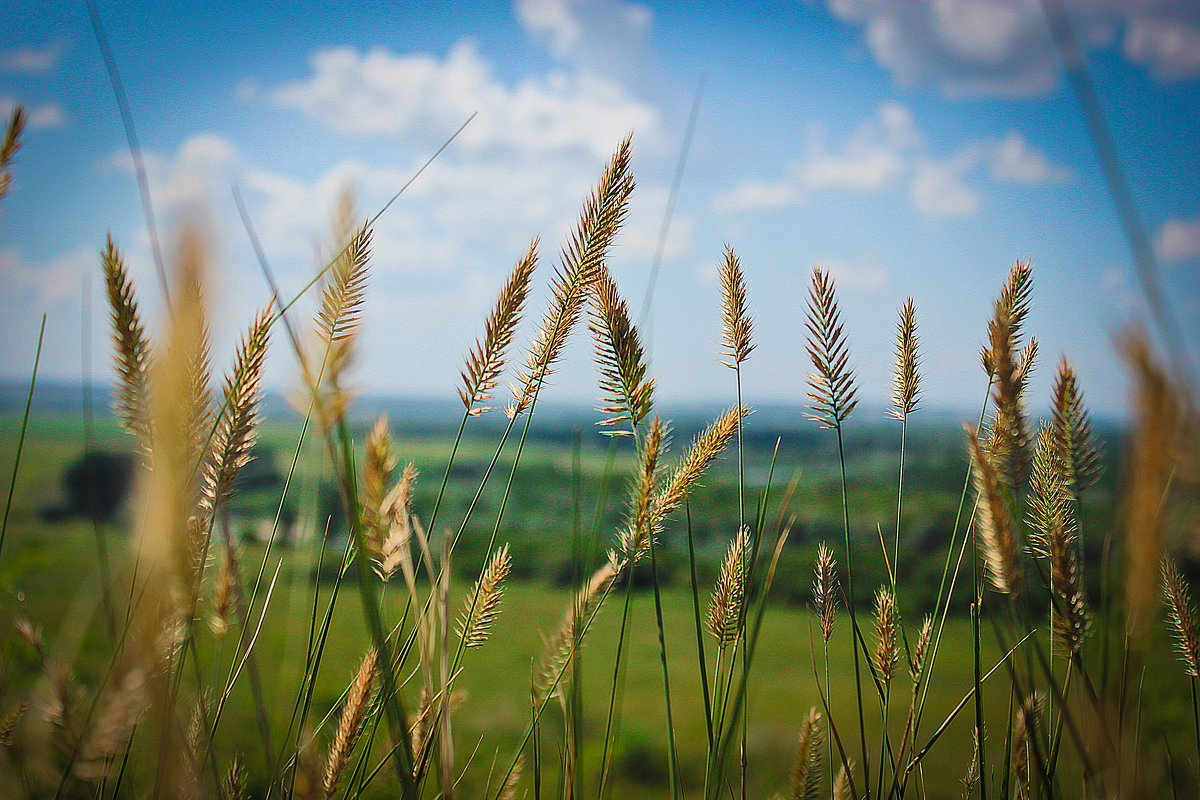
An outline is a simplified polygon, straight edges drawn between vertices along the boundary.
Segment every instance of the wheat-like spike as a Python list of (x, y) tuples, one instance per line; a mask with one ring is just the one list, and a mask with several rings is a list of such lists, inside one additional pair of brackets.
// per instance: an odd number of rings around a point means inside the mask
[(487, 641), (493, 624), (499, 613), (499, 608), (503, 593), (503, 583), (510, 571), (511, 563), (508, 545), (506, 544), (493, 554), (481, 576), (467, 596), (467, 600), (458, 620), (457, 632), (466, 647), (479, 647)]
[(344, 768), (362, 730), (366, 718), (369, 698), (371, 693), (377, 667), (377, 657), (374, 649), (369, 649), (363, 659), (349, 690), (327, 758), (323, 784), (324, 797), (328, 800), (334, 798)]
[(233, 608), (235, 575), (235, 564), (232, 548), (226, 550), (222, 567), (212, 601), (212, 614), (209, 620), (209, 626), (214, 636), (219, 640), (227, 634), (229, 619)]
[(13, 739), (13, 735), (20, 724), (28, 707), (28, 703), (19, 703), (8, 710), (0, 719), (0, 747), (7, 747), (11, 746)]
[(621, 531), (620, 549), (623, 563), (633, 563), (640, 559), (650, 546), (651, 538), (657, 535), (660, 521), (654, 508), (658, 461), (667, 435), (666, 426), (657, 415), (652, 421), (641, 456), (641, 464), (631, 501), (628, 524)]
[(0, 200), (7, 195), (11, 182), (11, 176), (10, 167), (21, 144), (20, 138), (26, 124), (27, 116), (23, 106), (18, 104), (13, 107), (3, 142), (0, 146)]
[(915, 305), (912, 298), (908, 297), (902, 307), (897, 327), (895, 361), (893, 376), (893, 408), (889, 413), (895, 418), (902, 421), (917, 408), (919, 400), (920, 375), (917, 368), (918, 356), (918, 342), (916, 331)]
[(820, 726), (821, 714), (812, 706), (802, 725), (792, 773), (792, 800), (818, 800), (820, 785), (820, 748), (823, 738)]
[(979, 743), (978, 728), (972, 728), (973, 740), (973, 752), (966, 772), (960, 780), (964, 788), (962, 796), (962, 800), (970, 800), (974, 794), (979, 778)]
[(76, 770), (81, 776), (93, 779), (100, 779), (107, 776), (110, 763), (124, 748), (131, 732), (149, 706), (145, 682), (145, 673), (135, 667), (127, 672), (107, 690), (102, 710), (86, 735), (80, 751)]
[(1001, 492), (1000, 483), (991, 455), (985, 451), (973, 426), (966, 427), (970, 447), (973, 481), (977, 497), (977, 513), (976, 526), (982, 545), (989, 576), (994, 588), (1001, 593), (1016, 593), (1020, 574), (1015, 533)]
[[(631, 320), (626, 302), (620, 297), (615, 282), (607, 269), (601, 266), (591, 289), (590, 327), (595, 345), (595, 360), (600, 372), (601, 405), (599, 410), (610, 417), (598, 422), (604, 434), (612, 436), (634, 436), (638, 425), (651, 411), (654, 381), (646, 376), (647, 367), (637, 329)], [(627, 422), (629, 428), (618, 427)]]
[(749, 317), (745, 283), (739, 259), (731, 246), (726, 244), (724, 258), (720, 271), (722, 294), (723, 344), (728, 361), (721, 361), (726, 367), (735, 368), (747, 359), (756, 346), (752, 341), (753, 319)]
[(1065, 499), (1065, 488), (1063, 484), (1064, 465), (1050, 425), (1042, 421), (1036, 443), (1030, 477), (1030, 490), (1028, 505), (1027, 521), (1030, 527), (1030, 542), (1032, 551), (1038, 556), (1049, 557), (1051, 536), (1055, 516)]
[(738, 642), (742, 625), (741, 616), (747, 552), (748, 530), (744, 525), (731, 542), (718, 580), (713, 590), (706, 618), (707, 631), (717, 640), (721, 647), (730, 647)]
[(829, 271), (816, 267), (813, 272), (809, 294), (806, 327), (809, 333), (806, 346), (815, 370), (807, 379), (813, 391), (808, 395), (813, 402), (808, 406), (814, 413), (809, 416), (829, 428), (838, 428), (856, 406), (856, 389), (852, 372), (848, 366), (849, 351), (845, 339), (835, 292), (834, 279)]
[(440, 700), (440, 693), (435, 696), (430, 690), (427, 684), (421, 688), (418, 703), (418, 711), (414, 718), (409, 731), (415, 773), (418, 765), (423, 762), (425, 753), (428, 746), (433, 727), (434, 719), (438, 711), (436, 701)]
[(1025, 699), (1017, 713), (1017, 718), (1014, 724), (1013, 745), (1013, 758), (1015, 782), (1015, 799), (1020, 800), (1028, 800), (1031, 796), (1031, 770), (1034, 761), (1032, 749), (1032, 743), (1039, 727), (1043, 705), (1042, 695), (1036, 691)]
[(247, 773), (241, 755), (235, 753), (226, 772), (221, 789), (222, 800), (245, 800), (246, 794)]
[(887, 588), (881, 588), (877, 591), (875, 605), (876, 647), (874, 655), (875, 666), (879, 673), (881, 681), (886, 685), (890, 683), (895, 673), (900, 656), (898, 640), (899, 613), (895, 603), (894, 595)]
[[(996, 307), (1001, 310), (1008, 316), (1012, 339), (1018, 340), (1022, 326), (1027, 315), (1032, 294), (1032, 271), (1030, 259), (1023, 264), (1018, 260), (1010, 271), (1008, 278), (996, 301)], [(995, 352), (986, 345), (980, 352), (982, 366), (990, 378), (994, 375), (996, 363)]]
[(148, 378), (151, 355), (151, 345), (140, 317), (135, 290), (126, 270), (123, 259), (110, 234), (107, 238), (102, 258), (108, 300), (111, 312), (116, 364), (119, 380), (114, 406), (118, 416), (125, 428), (139, 438), (143, 446), (149, 446), (150, 438), (148, 411)]
[(259, 314), (239, 346), (233, 370), (226, 378), (224, 386), (224, 411), (214, 436), (203, 479), (201, 495), (201, 507), (209, 516), (229, 497), (237, 472), (246, 462), (255, 437), (255, 429), (258, 419), (258, 402), (261, 389), (262, 367), (266, 352), (273, 315), (269, 308)]
[(1185, 667), (1186, 674), (1193, 677), (1200, 677), (1200, 628), (1198, 628), (1196, 611), (1186, 584), (1174, 560), (1165, 555), (1161, 562), (1162, 589), (1178, 654)]
[(851, 791), (850, 778), (850, 773), (853, 771), (854, 763), (853, 759), (847, 759), (840, 768), (832, 788), (832, 796), (833, 800), (850, 800), (853, 795)]
[(364, 446), (364, 465), (361, 484), (361, 502), (367, 549), (373, 555), (377, 555), (381, 550), (386, 533), (385, 520), (383, 515), (384, 503), (396, 464), (387, 415), (381, 415), (367, 436)]
[(417, 474), (413, 464), (409, 463), (405, 467), (397, 484), (384, 500), (381, 513), (382, 526), (386, 526), (387, 532), (381, 543), (377, 554), (373, 554), (374, 568), (382, 580), (388, 581), (404, 561), (410, 557), (410, 545), (414, 522), (410, 510), (413, 488)]
[(545, 699), (548, 693), (556, 692), (565, 670), (578, 651), (591, 620), (600, 609), (618, 572), (616, 565), (611, 558), (594, 573), (584, 586), (577, 591), (558, 630), (550, 640), (540, 668), (537, 673), (539, 677), (539, 702)]
[(365, 293), (372, 232), (365, 224), (353, 234), (329, 271), (317, 319), (317, 329), (324, 342), (339, 342), (352, 336), (358, 324)]
[(480, 404), (491, 398), (505, 365), (507, 353), (519, 324), (537, 261), (538, 239), (533, 239), (525, 256), (518, 260), (498, 297), (494, 309), (486, 321), (484, 333), (469, 352), (462, 373), (463, 387), (458, 390), (467, 412), (471, 416), (481, 415), (492, 409)]
[(832, 552), (824, 541), (818, 547), (813, 588), (813, 601), (814, 607), (821, 621), (823, 641), (827, 644), (832, 636), (836, 616), (837, 596), (839, 592), (839, 582), (836, 572), (836, 565)]
[(512, 401), (506, 411), (511, 419), (525, 411), (560, 355), (567, 338), (579, 319), (586, 296), (602, 265), (608, 248), (624, 220), (628, 200), (633, 188), (633, 180), (629, 170), (631, 151), (631, 138), (627, 137), (618, 148), (604, 172), (594, 193), (586, 202), (577, 228), (562, 255), (561, 263), (552, 281), (552, 299), (524, 366), (518, 373)]
[(925, 659), (931, 638), (933, 623), (933, 615), (926, 615), (923, 619), (910, 664), (910, 673), (914, 686), (914, 693), (924, 677)]
[(505, 782), (501, 791), (498, 796), (497, 800), (514, 800), (517, 796), (517, 791), (524, 768), (524, 760), (523, 755), (519, 754), (509, 775)]
[(1054, 421), (1055, 442), (1061, 457), (1069, 469), (1066, 488), (1075, 495), (1092, 486), (1098, 478), (1100, 470), (1100, 460), (1089, 414), (1085, 406), (1074, 369), (1064, 356), (1060, 361), (1053, 386), (1052, 412)]
[(696, 482), (710, 463), (724, 450), (736, 432), (738, 424), (750, 412), (746, 406), (734, 406), (727, 410), (696, 438), (687, 454), (683, 458), (658, 495), (654, 503), (655, 525), (659, 524), (682, 504), (684, 496)]
[(998, 299), (995, 308), (995, 316), (989, 323), (989, 342), (993, 360), (992, 399), (995, 409), (991, 424), (989, 451), (997, 462), (999, 474), (1009, 487), (1017, 486), (1025, 465), (1025, 451), (1029, 440), (1028, 427), (1023, 407), (1022, 394), (1036, 348), (1030, 353), (1030, 358), (1021, 365), (1014, 354), (1016, 342), (1012, 316)]

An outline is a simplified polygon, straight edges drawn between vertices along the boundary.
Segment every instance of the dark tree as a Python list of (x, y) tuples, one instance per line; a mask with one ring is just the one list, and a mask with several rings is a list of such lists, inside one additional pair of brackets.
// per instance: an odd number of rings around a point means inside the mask
[(69, 514), (91, 517), (104, 521), (111, 521), (130, 492), (133, 475), (133, 459), (129, 454), (99, 451), (87, 452), (64, 472), (62, 483)]

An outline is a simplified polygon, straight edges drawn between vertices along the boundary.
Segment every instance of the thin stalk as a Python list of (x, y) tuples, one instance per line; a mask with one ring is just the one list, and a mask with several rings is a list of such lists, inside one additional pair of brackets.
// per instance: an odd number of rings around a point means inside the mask
[(12, 475), (2, 523), (0, 523), (0, 553), (2, 553), (12, 503), (15, 492), (15, 488), (31, 406), (36, 380), (47, 315), (43, 314), (30, 384), (14, 461)]
[[(971, 616), (973, 645), (974, 692), (978, 762), (978, 771), (981, 800), (987, 800), (987, 778), (983, 724), (982, 700), (981, 695), (982, 683), (979, 620), (979, 600), (972, 603), (970, 612)], [(976, 583), (978, 583), (977, 568), (976, 566)], [(977, 564), (977, 558), (972, 560)]]
[(686, 527), (689, 557), (690, 580), (692, 592), (694, 618), (697, 643), (698, 663), (703, 697), (707, 737), (710, 755), (713, 748), (714, 737), (713, 732), (713, 715), (708, 681), (698, 588), (695, 565), (695, 556), (694, 539), (691, 522), (690, 503), (685, 503)]
[(661, 601), (656, 560), (656, 548), (653, 535), (648, 537), (651, 562), (652, 582), (653, 584), (660, 653), (663, 675), (665, 704), (667, 720), (669, 749), (668, 760), (668, 772), (673, 799), (679, 796), (680, 789), (678, 779), (677, 756), (673, 721), (671, 698)]
[(835, 428), (837, 435), (841, 481), (844, 534), (846, 551), (847, 603), (853, 631), (852, 646), (854, 658), (856, 698), (864, 779), (864, 786), (869, 797), (870, 777), (861, 684), (861, 671), (858, 646), (854, 638), (861, 639), (856, 617), (849, 515), (848, 508), (848, 494), (842, 428), (840, 422)]

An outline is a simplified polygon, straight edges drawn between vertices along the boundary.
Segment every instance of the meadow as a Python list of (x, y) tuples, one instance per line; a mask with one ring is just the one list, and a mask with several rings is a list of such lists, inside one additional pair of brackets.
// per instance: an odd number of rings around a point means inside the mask
[[(197, 233), (182, 233), (165, 331), (147, 331), (117, 242), (106, 242), (102, 263), (113, 323), (116, 374), (111, 417), (6, 411), (0, 456), (14, 471), (0, 547), (5, 628), (0, 637), (0, 772), (17, 796), (310, 797), (771, 796), (814, 797), (1143, 797), (1195, 793), (1200, 750), (1196, 689), (1200, 642), (1186, 578), (1171, 555), (1193, 523), (1196, 416), (1187, 381), (1136, 331), (1123, 344), (1140, 395), (1128, 429), (1097, 431), (1068, 360), (1059, 362), (1047, 420), (1030, 419), (1024, 383), (1038, 356), (1035, 337), (1021, 328), (1034, 291), (1031, 265), (1016, 263), (981, 331), (981, 415), (972, 425), (921, 424), (918, 319), (910, 303), (898, 312), (894, 406), (862, 424), (832, 276), (814, 268), (806, 319), (812, 391), (789, 412), (751, 416), (740, 395), (740, 369), (754, 351), (752, 307), (735, 251), (724, 253), (721, 277), (731, 407), (699, 419), (684, 414), (667, 433), (636, 327), (603, 260), (633, 190), (627, 139), (607, 165), (550, 280), (550, 305), (513, 378), (512, 398), (495, 399), (540, 258), (534, 244), (517, 262), (463, 367), (456, 420), (426, 429), (363, 417), (347, 387), (371, 252), (371, 222), (358, 223), (349, 202), (335, 220), (327, 265), (313, 281), (321, 299), (315, 322), (295, 320), (281, 297), (251, 323), (222, 381), (213, 379), (202, 290), (208, 266)], [(62, 477), (86, 445), (130, 453), (135, 479), (123, 509), (107, 521), (54, 514)], [(540, 393), (573, 330), (594, 340), (602, 421), (596, 436), (595, 415), (539, 407)], [(295, 414), (262, 416), (261, 364), (267, 346), (293, 349), (302, 390)]]

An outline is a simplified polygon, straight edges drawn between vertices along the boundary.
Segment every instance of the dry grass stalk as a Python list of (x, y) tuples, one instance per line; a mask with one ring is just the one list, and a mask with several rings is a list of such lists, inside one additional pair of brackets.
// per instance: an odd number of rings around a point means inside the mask
[(893, 417), (902, 421), (917, 408), (919, 400), (919, 390), (920, 376), (917, 368), (918, 356), (917, 351), (918, 343), (916, 331), (915, 305), (911, 297), (907, 297), (901, 309), (899, 321), (897, 327), (895, 361), (893, 376), (893, 408), (890, 412)]
[(918, 636), (917, 642), (913, 652), (910, 664), (910, 672), (914, 686), (914, 694), (924, 675), (925, 659), (931, 638), (933, 623), (933, 615), (925, 615)]
[(375, 570), (382, 580), (387, 581), (392, 577), (397, 568), (411, 560), (410, 545), (413, 532), (414, 521), (410, 510), (413, 487), (418, 473), (410, 462), (405, 467), (399, 481), (383, 502), (381, 515), (382, 521), (381, 527), (386, 526), (386, 533), (381, 542), (377, 543), (378, 554), (373, 557)]
[(201, 493), (201, 508), (210, 515), (230, 497), (233, 483), (239, 469), (248, 461), (258, 419), (258, 402), (261, 389), (262, 368), (266, 352), (272, 316), (270, 310), (263, 310), (252, 324), (248, 333), (239, 346), (233, 370), (226, 378), (224, 386), (225, 407), (213, 439), (210, 458), (206, 464)]
[(808, 394), (813, 403), (808, 406), (814, 413), (811, 417), (829, 428), (838, 428), (856, 406), (856, 390), (852, 372), (848, 366), (848, 348), (846, 344), (835, 293), (834, 279), (829, 271), (816, 267), (813, 272), (809, 294), (806, 326), (809, 333), (806, 346), (815, 369), (807, 378), (813, 391)]
[(148, 448), (150, 440), (148, 413), (148, 388), (151, 354), (151, 345), (139, 312), (135, 290), (126, 270), (121, 254), (110, 235), (107, 239), (102, 261), (111, 316), (118, 383), (114, 399), (114, 408), (123, 426), (137, 437), (142, 446)]
[(333, 800), (342, 773), (365, 722), (368, 703), (374, 680), (377, 662), (375, 649), (369, 649), (365, 655), (348, 693), (328, 755), (323, 783), (324, 795), (328, 800)]
[[(592, 286), (591, 329), (595, 344), (595, 360), (599, 369), (602, 406), (598, 409), (609, 417), (598, 422), (607, 436), (635, 436), (638, 424), (651, 412), (654, 380), (646, 377), (646, 364), (637, 329), (631, 320), (626, 302), (620, 297), (615, 283), (607, 269), (601, 267)], [(630, 428), (617, 427), (627, 422)]]
[(1026, 450), (1029, 439), (1028, 425), (1022, 397), (1036, 348), (1033, 344), (1020, 363), (1015, 354), (1016, 342), (1012, 316), (998, 299), (995, 306), (995, 315), (988, 326), (993, 368), (991, 396), (995, 408), (989, 431), (988, 449), (996, 462), (1000, 477), (1010, 488), (1018, 485), (1026, 464)]
[(889, 684), (894, 676), (900, 657), (898, 632), (899, 624), (899, 613), (895, 603), (894, 595), (887, 588), (882, 588), (877, 591), (875, 602), (876, 647), (874, 655), (875, 666), (884, 685)]
[(18, 104), (13, 107), (3, 142), (0, 146), (0, 199), (4, 198), (7, 194), (11, 185), (11, 165), (21, 144), (20, 138), (26, 124), (27, 116), (22, 105)]
[(1164, 507), (1170, 474), (1175, 465), (1174, 451), (1179, 437), (1182, 411), (1180, 395), (1173, 382), (1152, 354), (1143, 335), (1134, 333), (1123, 342), (1124, 355), (1134, 375), (1135, 405), (1135, 420), (1128, 460), (1128, 485), (1125, 493), (1126, 603), (1126, 626), (1139, 647), (1153, 607), (1165, 538)]
[(1055, 444), (1061, 458), (1068, 469), (1065, 483), (1068, 490), (1075, 496), (1095, 483), (1100, 473), (1100, 462), (1090, 417), (1084, 404), (1073, 366), (1064, 358), (1060, 361), (1053, 386), (1052, 412), (1054, 423)]
[(666, 435), (666, 425), (656, 416), (652, 421), (641, 455), (641, 463), (635, 490), (632, 498), (629, 523), (621, 530), (621, 559), (626, 563), (636, 563), (649, 548), (652, 537), (657, 535), (659, 520), (654, 508), (658, 461)]
[(818, 546), (813, 589), (813, 601), (814, 607), (821, 621), (823, 642), (828, 643), (832, 636), (836, 616), (837, 598), (839, 591), (839, 583), (836, 571), (836, 564), (831, 549), (822, 541)]
[(851, 790), (850, 775), (853, 771), (854, 763), (852, 759), (848, 759), (840, 768), (834, 782), (832, 790), (832, 796), (833, 800), (850, 800), (854, 794)]
[(966, 772), (960, 780), (964, 788), (962, 796), (963, 800), (970, 800), (974, 794), (977, 785), (979, 781), (979, 743), (978, 730), (973, 728), (973, 752)]
[[(1032, 293), (1032, 274), (1031, 261), (1027, 260), (1023, 265), (1019, 260), (1010, 271), (1008, 278), (996, 301), (996, 309), (1007, 317), (1012, 341), (1018, 340), (1028, 311)], [(982, 367), (991, 379), (995, 374), (997, 358), (993, 349), (985, 346), (980, 353)]]
[(1168, 555), (1161, 560), (1162, 589), (1177, 652), (1185, 667), (1186, 674), (1193, 677), (1200, 677), (1200, 635), (1195, 608), (1184, 580), (1175, 562)]
[(0, 747), (8, 747), (12, 746), (14, 738), (14, 734), (21, 722), (28, 707), (28, 703), (19, 703), (8, 710), (0, 719)]
[(502, 548), (494, 553), (483, 573), (468, 595), (467, 604), (459, 616), (457, 632), (466, 647), (475, 647), (483, 645), (490, 634), (491, 628), (499, 612), (499, 608), (503, 593), (503, 584), (510, 570), (511, 562), (508, 545), (506, 543)]
[(999, 477), (990, 454), (984, 450), (974, 427), (967, 425), (967, 431), (971, 457), (973, 481), (977, 499), (976, 528), (981, 541), (989, 578), (996, 591), (1008, 594), (1017, 594), (1020, 571), (1015, 533), (1001, 489)]
[(247, 775), (244, 763), (240, 755), (235, 754), (230, 763), (222, 782), (221, 791), (222, 800), (246, 800), (246, 789)]
[(820, 747), (823, 739), (820, 726), (821, 715), (814, 706), (811, 708), (802, 725), (792, 775), (792, 791), (791, 795), (793, 800), (818, 800), (820, 786)]
[(385, 534), (383, 508), (396, 464), (387, 415), (381, 415), (366, 438), (364, 445), (364, 465), (361, 482), (361, 505), (367, 545), (373, 556), (378, 553)]
[(602, 605), (618, 572), (616, 566), (611, 559), (599, 568), (576, 594), (558, 630), (549, 642), (541, 667), (537, 673), (539, 677), (538, 691), (539, 701), (545, 699), (549, 693), (557, 692), (563, 675), (576, 655), (591, 621)]
[(351, 337), (359, 324), (362, 304), (364, 303), (372, 231), (364, 225), (351, 236), (329, 271), (316, 321), (318, 331), (323, 342), (337, 342)]
[(509, 774), (498, 796), (497, 800), (514, 800), (517, 796), (517, 791), (524, 768), (524, 760), (523, 756), (519, 754), (512, 769)]
[(722, 308), (723, 330), (723, 344), (728, 360), (722, 362), (726, 367), (735, 368), (747, 359), (755, 346), (752, 341), (753, 321), (748, 312), (745, 283), (739, 260), (732, 247), (726, 245), (724, 260), (720, 269), (723, 303)]
[(721, 647), (727, 648), (737, 644), (742, 626), (742, 606), (749, 530), (744, 525), (731, 542), (718, 580), (712, 593), (706, 619), (707, 630), (717, 640)]
[(736, 432), (738, 424), (750, 411), (744, 406), (734, 406), (727, 410), (699, 435), (659, 493), (654, 503), (655, 525), (659, 523), (682, 504), (684, 496), (696, 482), (710, 463), (724, 450)]
[(1042, 695), (1035, 691), (1022, 704), (1017, 713), (1013, 738), (1013, 762), (1015, 782), (1015, 797), (1019, 800), (1030, 800), (1032, 789), (1032, 770), (1036, 768), (1033, 750), (1033, 740), (1037, 736), (1041, 721), (1043, 702)]
[(492, 312), (486, 321), (483, 338), (477, 341), (469, 353), (462, 373), (463, 385), (458, 391), (468, 414), (476, 417), (492, 409), (479, 404), (491, 398), (505, 364), (507, 351), (512, 342), (519, 323), (537, 261), (538, 242), (535, 238), (524, 256), (517, 262), (508, 280), (502, 289)]
[(578, 226), (562, 255), (562, 261), (552, 280), (552, 299), (524, 366), (518, 373), (512, 401), (506, 411), (511, 419), (525, 411), (561, 354), (567, 338), (579, 319), (587, 294), (603, 263), (607, 249), (625, 218), (627, 201), (633, 189), (633, 180), (629, 169), (631, 153), (631, 139), (627, 137), (614, 154), (592, 196), (587, 200)]
[(77, 774), (88, 779), (95, 780), (107, 777), (112, 760), (118, 756), (126, 745), (134, 727), (145, 712), (147, 700), (144, 673), (139, 669), (135, 668), (128, 671), (107, 691), (100, 714), (89, 730), (81, 748), (76, 768)]
[(233, 608), (235, 576), (235, 563), (231, 547), (226, 552), (218, 578), (216, 587), (212, 600), (212, 614), (209, 619), (209, 627), (215, 637), (219, 639), (223, 638), (228, 631), (229, 621)]

